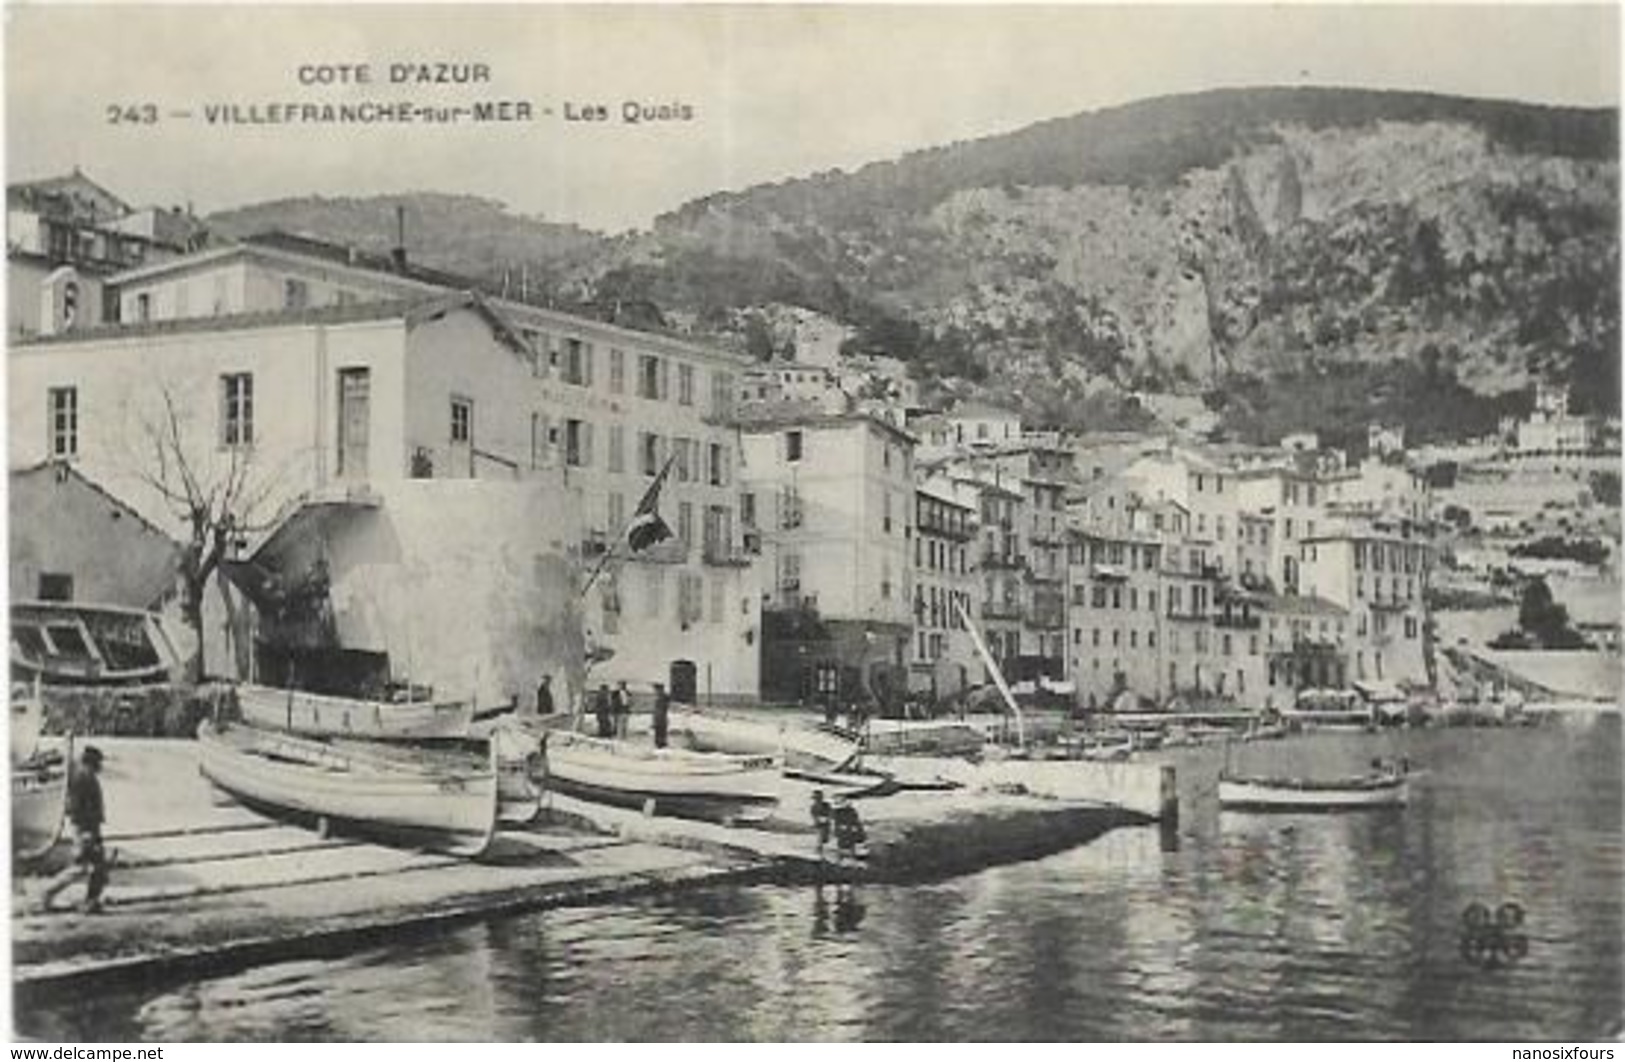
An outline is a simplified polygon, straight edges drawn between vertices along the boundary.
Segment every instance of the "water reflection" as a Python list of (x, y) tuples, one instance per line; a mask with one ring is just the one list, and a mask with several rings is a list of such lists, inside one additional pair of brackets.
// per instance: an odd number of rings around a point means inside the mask
[[(1180, 762), (1183, 816), (1170, 850), (1168, 830), (1125, 829), (1050, 858), (923, 886), (726, 889), (509, 919), (330, 961), (283, 963), (158, 991), (135, 989), (18, 1015), (24, 1033), (59, 1039), (996, 1039), (1562, 1039), (1607, 1036), (1618, 1029), (1621, 992), (1620, 743), (1617, 721), (1586, 732), (1450, 732), (1404, 735), (1400, 751), (1427, 768), (1404, 812), (1343, 815), (1245, 815), (1219, 811), (1211, 797), (1218, 757), (1184, 749)], [(1523, 905), (1529, 954), (1502, 968), (1486, 971), (1461, 958), (1461, 912), (1469, 902)], [(1375, 747), (1367, 738), (1250, 749), (1249, 770), (1345, 771), (1365, 763)]]

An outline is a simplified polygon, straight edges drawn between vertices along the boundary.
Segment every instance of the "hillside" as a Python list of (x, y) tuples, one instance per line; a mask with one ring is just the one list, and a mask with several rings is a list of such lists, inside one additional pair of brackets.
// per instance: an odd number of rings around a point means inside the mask
[[(1316, 89), (1259, 89), (1163, 98), (1037, 124), (1013, 133), (914, 153), (898, 160), (701, 198), (657, 219), (652, 231), (598, 242), (582, 231), (526, 221), (516, 234), (496, 204), (453, 199), (445, 223), (421, 220), (425, 261), (491, 276), (521, 259), (557, 302), (658, 305), (667, 320), (747, 346), (740, 310), (803, 307), (852, 328), (852, 346), (905, 357), (931, 387), (980, 391), (1018, 405), (1034, 420), (1107, 426), (1144, 419), (1123, 397), (1130, 389), (1204, 393), (1234, 434), (1253, 439), (1304, 426), (1352, 436), (1371, 418), (1404, 421), (1420, 439), (1480, 430), (1524, 401), (1519, 391), (1536, 376), (1573, 383), (1579, 403), (1614, 412), (1619, 394), (1618, 114), (1416, 94)], [(316, 201), (301, 223), (321, 232), (321, 211), (343, 202), (348, 233), (376, 229), (387, 247), (393, 200)], [(289, 216), (273, 204), (234, 215), (232, 224)]]

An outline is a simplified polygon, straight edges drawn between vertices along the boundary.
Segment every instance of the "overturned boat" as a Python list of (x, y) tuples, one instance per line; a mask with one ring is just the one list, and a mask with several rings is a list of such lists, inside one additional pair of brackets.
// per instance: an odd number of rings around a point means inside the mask
[(475, 712), (472, 700), (376, 700), (342, 697), (291, 689), (282, 689), (244, 682), (235, 688), (243, 721), (251, 725), (314, 737), (340, 737), (387, 741), (407, 741), (466, 737)]
[(653, 748), (641, 743), (592, 737), (565, 730), (549, 732), (546, 748), (546, 787), (591, 801), (725, 823), (758, 821), (771, 815), (779, 804), (780, 770), (776, 757), (731, 755)]
[(314, 816), (322, 827), (340, 827), (388, 840), (397, 840), (468, 858), (483, 854), (494, 839), (499, 815), (499, 790), (495, 748), (490, 746), (484, 764), (411, 762), (353, 745), (340, 746), (246, 725), (203, 723), (199, 730), (200, 770), (214, 784), (244, 803), (272, 812)]
[(76, 602), (28, 601), (10, 605), (12, 675), (37, 679), (46, 685), (91, 686), (127, 686), (160, 684), (175, 681), (181, 670), (181, 660), (158, 614), (130, 607)]

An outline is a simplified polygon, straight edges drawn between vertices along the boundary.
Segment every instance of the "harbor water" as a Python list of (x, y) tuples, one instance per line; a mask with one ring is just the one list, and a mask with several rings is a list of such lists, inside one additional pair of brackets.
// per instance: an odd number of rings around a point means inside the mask
[[(336, 958), (276, 963), (194, 980), (64, 992), (15, 1016), (20, 1033), (49, 1040), (582, 1039), (1532, 1040), (1615, 1038), (1621, 1033), (1621, 749), (1618, 716), (1584, 716), (1535, 728), (1305, 736), (1233, 747), (1232, 765), (1247, 772), (1312, 774), (1356, 768), (1375, 755), (1404, 755), (1423, 770), (1404, 811), (1281, 815), (1220, 813), (1212, 793), (1225, 753), (1215, 746), (1168, 751), (1181, 772), (1182, 817), (1177, 829), (1127, 828), (1060, 855), (927, 884), (879, 887), (727, 887), (610, 906), (549, 911), (403, 938), (387, 946)], [(1490, 949), (1463, 948), (1471, 903), (1519, 905), (1523, 916)]]

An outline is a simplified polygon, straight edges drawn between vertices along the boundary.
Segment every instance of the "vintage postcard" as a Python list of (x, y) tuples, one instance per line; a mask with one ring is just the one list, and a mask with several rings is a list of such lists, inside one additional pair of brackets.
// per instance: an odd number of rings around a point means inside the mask
[(11, 4), (4, 10), (12, 1036), (45, 1044), (282, 1041), (1490, 1041), (1607, 1059), (1622, 1031), (1619, 8), (1610, 5), (494, 6)]

